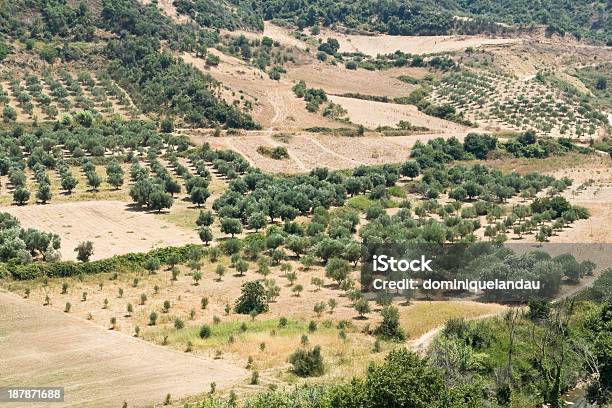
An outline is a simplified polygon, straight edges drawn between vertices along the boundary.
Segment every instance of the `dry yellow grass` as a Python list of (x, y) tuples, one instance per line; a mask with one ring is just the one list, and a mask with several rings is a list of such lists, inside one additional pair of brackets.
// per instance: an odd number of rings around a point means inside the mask
[(482, 303), (470, 301), (417, 301), (407, 307), (400, 308), (400, 319), (402, 327), (407, 331), (410, 339), (415, 339), (433, 329), (442, 325), (449, 319), (461, 317), (469, 319), (484, 315), (488, 315), (494, 313), (500, 313), (506, 309), (506, 307), (498, 304), (490, 303)]
[[(240, 285), (245, 281), (261, 277), (253, 272), (254, 265), (244, 277), (234, 275), (230, 267), (221, 281), (217, 281), (214, 272), (216, 264), (205, 261), (202, 265), (203, 278), (199, 285), (194, 285), (189, 269), (182, 267), (177, 281), (170, 281), (170, 272), (163, 270), (153, 275), (145, 273), (124, 273), (111, 280), (112, 274), (62, 279), (50, 279), (45, 287), (41, 281), (11, 283), (9, 289), (19, 294), (30, 288), (29, 303), (42, 304), (46, 295), (51, 297), (51, 308), (61, 310), (66, 302), (72, 302), (71, 315), (84, 320), (90, 312), (94, 323), (105, 327), (112, 316), (117, 318), (119, 330), (126, 334), (133, 334), (135, 326), (140, 326), (142, 339), (184, 352), (190, 340), (193, 345), (193, 352), (243, 365), (250, 355), (254, 360), (254, 368), (266, 372), (266, 381), (280, 378), (284, 382), (301, 381), (287, 373), (287, 359), (301, 344), (301, 335), (308, 335), (308, 346), (321, 345), (327, 365), (326, 374), (316, 381), (332, 382), (363, 374), (369, 364), (382, 358), (386, 351), (398, 345), (394, 343), (383, 343), (381, 353), (372, 353), (374, 337), (364, 332), (374, 328), (380, 322), (379, 307), (372, 303), (373, 312), (364, 319), (359, 319), (349, 300), (332, 284), (317, 291), (310, 283), (311, 276), (323, 276), (323, 270), (318, 266), (309, 271), (298, 271), (298, 283), (305, 287), (299, 298), (293, 295), (285, 277), (278, 267), (273, 267), (269, 278), (274, 279), (281, 288), (281, 294), (276, 302), (270, 304), (270, 311), (259, 316), (252, 322), (249, 316), (225, 313), (226, 304), (232, 306), (240, 293)], [(449, 318), (458, 317), (473, 318), (503, 311), (503, 306), (466, 301), (437, 302), (415, 301), (409, 307), (398, 301), (402, 326), (409, 335), (408, 342), (444, 324)], [(325, 311), (319, 318), (313, 311), (313, 304), (335, 298), (339, 304), (333, 314)], [(207, 339), (199, 339), (199, 329), (204, 323), (212, 328), (212, 336)], [(148, 326), (149, 314), (155, 310), (159, 317), (156, 326)], [(342, 321), (346, 322), (346, 339), (341, 339), (338, 324)], [(178, 317), (184, 322), (185, 328), (176, 331), (173, 324)], [(170, 301), (171, 307), (167, 314), (161, 310), (164, 300)], [(287, 327), (278, 327), (281, 315), (288, 318)], [(317, 323), (317, 331), (309, 332), (308, 325), (311, 320)], [(131, 316), (126, 316), (127, 303), (133, 304), (134, 310)], [(205, 310), (201, 310), (200, 301), (205, 296), (209, 302)], [(142, 293), (147, 295), (146, 305), (140, 305), (139, 298)], [(67, 294), (60, 294), (65, 281), (69, 286)], [(224, 257), (218, 261), (227, 267), (228, 259)], [(88, 292), (87, 301), (82, 301), (82, 292)], [(215, 324), (213, 316), (219, 316), (219, 323)], [(247, 329), (244, 333), (240, 327), (244, 323)], [(137, 287), (133, 287), (134, 278), (138, 279)], [(104, 308), (104, 299), (108, 299), (108, 306)], [(123, 291), (122, 297), (118, 296), (120, 287)], [(192, 309), (195, 316), (189, 317)]]
[[(399, 136), (380, 136), (374, 133), (366, 133), (366, 137), (351, 137), (337, 136), (330, 134), (299, 132), (292, 135), (291, 140), (287, 143), (281, 143), (274, 139), (274, 132), (251, 132), (246, 135), (222, 137), (214, 137), (194, 131), (184, 131), (197, 146), (208, 142), (213, 148), (222, 149), (230, 149), (236, 151), (248, 160), (250, 164), (255, 166), (266, 172), (295, 174), (307, 172), (316, 167), (327, 167), (332, 170), (353, 168), (362, 165), (375, 165), (389, 163), (399, 163), (409, 158), (411, 148), (416, 141), (426, 142), (437, 137), (447, 138), (455, 135), (461, 141), (468, 132), (473, 130), (464, 131), (410, 134)], [(282, 160), (275, 160), (256, 152), (259, 146), (272, 146), (283, 145), (288, 151), (290, 159)]]
[(413, 105), (403, 105), (336, 96), (330, 96), (330, 99), (335, 103), (339, 104), (348, 111), (348, 117), (351, 122), (363, 125), (368, 128), (375, 128), (379, 126), (395, 126), (401, 121), (408, 122), (414, 126), (425, 127), (433, 132), (457, 132), (467, 130), (467, 127), (448, 121), (427, 115), (421, 112)]
[(515, 43), (521, 41), (519, 39), (507, 38), (489, 38), (482, 36), (470, 36), (466, 35), (458, 36), (404, 36), (382, 35), (350, 35), (334, 32), (330, 30), (323, 30), (319, 36), (324, 39), (330, 37), (336, 38), (340, 44), (340, 52), (361, 52), (365, 54), (374, 56), (378, 54), (388, 54), (399, 50), (406, 53), (417, 54), (430, 54), (462, 50), (471, 47), (496, 46)]
[(56, 233), (61, 237), (61, 253), (64, 260), (76, 259), (76, 254), (73, 250), (80, 242), (88, 240), (93, 241), (94, 253), (91, 259), (103, 259), (114, 255), (132, 252), (146, 252), (156, 247), (165, 246), (177, 246), (189, 243), (201, 243), (195, 231), (178, 227), (143, 211), (132, 211), (126, 202), (116, 201), (101, 201), (83, 201), (21, 206), (0, 207), (0, 211), (10, 213), (19, 219), (23, 227), (30, 227)]

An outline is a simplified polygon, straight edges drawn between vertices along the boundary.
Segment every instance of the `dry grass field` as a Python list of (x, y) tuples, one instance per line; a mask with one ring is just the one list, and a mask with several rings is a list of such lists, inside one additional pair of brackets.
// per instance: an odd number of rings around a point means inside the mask
[[(67, 302), (71, 304), (70, 313), (64, 313), (64, 319), (78, 321), (121, 338), (129, 338), (139, 326), (139, 337), (164, 348), (184, 352), (190, 341), (193, 349), (192, 353), (205, 358), (215, 358), (223, 368), (229, 363), (235, 366), (243, 366), (249, 357), (253, 357), (253, 368), (261, 371), (263, 385), (277, 382), (279, 378), (295, 382), (299, 379), (286, 373), (288, 356), (299, 346), (303, 335), (307, 335), (309, 344), (321, 344), (329, 368), (319, 381), (330, 382), (351, 375), (362, 375), (370, 361), (378, 361), (385, 353), (372, 353), (374, 339), (367, 332), (380, 322), (379, 307), (373, 304), (371, 313), (360, 319), (349, 299), (330, 280), (319, 289), (311, 284), (311, 277), (319, 277), (325, 280), (323, 268), (315, 267), (307, 271), (300, 269), (298, 263), (291, 263), (298, 274), (298, 280), (292, 286), (279, 267), (272, 267), (268, 279), (274, 279), (281, 288), (280, 296), (270, 304), (270, 311), (253, 319), (227, 311), (226, 306), (231, 306), (240, 293), (240, 284), (257, 277), (256, 265), (252, 264), (245, 276), (238, 276), (229, 265), (229, 259), (222, 257), (215, 263), (205, 260), (201, 266), (203, 277), (198, 286), (194, 284), (190, 269), (182, 267), (176, 281), (172, 281), (170, 271), (162, 270), (155, 274), (141, 273), (105, 274), (80, 278), (50, 279), (46, 281), (16, 282), (4, 287), (21, 296), (27, 287), (31, 290), (27, 299), (12, 298), (14, 302), (26, 303), (28, 308), (49, 309), (60, 316)], [(505, 306), (467, 301), (438, 302), (434, 301), (414, 301), (408, 305), (398, 300), (402, 326), (412, 341), (437, 328), (450, 318), (457, 317), (476, 318), (480, 316), (501, 313)], [(317, 302), (328, 302), (333, 297), (338, 303), (333, 311), (328, 308), (319, 317), (312, 309)], [(211, 326), (211, 337), (200, 339), (199, 330), (202, 324)], [(229, 268), (220, 281), (214, 271), (219, 263)], [(149, 315), (154, 310), (159, 318), (154, 326), (150, 325)], [(304, 289), (298, 297), (290, 290), (296, 285), (302, 285)], [(113, 316), (116, 320), (115, 330), (108, 330)], [(394, 348), (393, 343), (383, 344), (382, 351)], [(309, 321), (315, 321), (316, 331), (309, 330)], [(286, 327), (279, 323), (281, 316), (288, 319)], [(176, 328), (176, 319), (183, 321), (184, 328)], [(170, 308), (164, 312), (163, 302), (168, 300)], [(61, 294), (64, 283), (68, 285), (67, 293)], [(206, 308), (202, 309), (201, 300), (207, 298)], [(127, 304), (132, 304), (133, 312), (127, 313)], [(51, 304), (43, 307), (47, 295)], [(222, 381), (217, 384), (223, 388), (228, 384)], [(141, 295), (146, 294), (146, 301), (142, 304)], [(339, 333), (343, 331), (347, 334), (345, 340)], [(237, 374), (235, 383), (242, 378)]]
[(309, 87), (322, 88), (329, 94), (341, 95), (347, 93), (358, 93), (369, 95), (396, 97), (407, 96), (416, 86), (401, 81), (397, 78), (402, 75), (419, 76), (423, 70), (407, 68), (394, 68), (382, 71), (356, 70), (349, 70), (342, 66), (334, 66), (318, 62), (290, 68), (287, 73), (287, 77), (294, 81), (303, 80)]
[[(230, 363), (158, 346), (118, 331), (112, 331), (102, 324), (95, 324), (57, 309), (30, 302), (10, 293), (0, 291), (0, 352), (2, 356), (0, 363), (0, 386), (31, 386), (36, 383), (65, 388), (65, 402), (57, 406), (68, 407), (120, 407), (125, 401), (130, 406), (144, 406), (148, 404), (161, 404), (168, 393), (175, 399), (209, 391), (212, 382), (222, 389), (243, 381), (248, 373), (241, 367)], [(39, 407), (42, 403), (12, 403), (16, 407)]]
[(331, 96), (330, 99), (335, 103), (339, 104), (348, 111), (348, 117), (351, 122), (363, 125), (368, 128), (375, 128), (379, 126), (397, 126), (400, 121), (408, 122), (414, 126), (424, 127), (436, 133), (449, 133), (465, 131), (469, 128), (458, 124), (427, 115), (421, 112), (413, 105), (404, 105), (380, 102), (337, 96)]
[[(265, 171), (276, 173), (303, 173), (317, 167), (327, 167), (331, 169), (348, 169), (362, 164), (371, 165), (389, 163), (399, 163), (409, 158), (410, 148), (418, 140), (424, 142), (440, 136), (444, 137), (455, 136), (461, 141), (468, 131), (456, 131), (452, 133), (427, 133), (399, 136), (368, 135), (364, 137), (351, 137), (309, 133), (288, 134), (284, 133), (260, 132), (237, 136), (212, 137), (209, 132), (185, 131), (193, 142), (198, 145), (209, 143), (211, 147), (219, 149), (231, 149), (241, 154), (253, 165)], [(256, 149), (261, 146), (285, 146), (289, 154), (289, 159), (275, 160), (261, 154)], [(282, 138), (288, 142), (278, 141)], [(450, 122), (444, 122), (454, 126)]]
[(62, 258), (66, 260), (76, 259), (76, 254), (73, 250), (81, 241), (91, 240), (94, 245), (94, 254), (91, 259), (102, 259), (115, 255), (133, 252), (145, 252), (158, 247), (183, 245), (189, 243), (199, 243), (200, 241), (195, 231), (179, 227), (139, 210), (133, 210), (127, 202), (98, 200), (55, 204), (2, 207), (0, 211), (7, 212), (19, 218), (24, 227), (31, 227), (54, 232), (60, 235), (62, 242)]
[(320, 37), (325, 38), (331, 37), (337, 39), (340, 44), (340, 52), (360, 52), (369, 55), (385, 54), (392, 53), (398, 50), (406, 53), (417, 54), (431, 54), (461, 50), (470, 47), (475, 48), (485, 46), (496, 46), (515, 43), (520, 40), (512, 38), (489, 38), (482, 36), (402, 36), (380, 35), (352, 35), (342, 34), (327, 30), (322, 30)]

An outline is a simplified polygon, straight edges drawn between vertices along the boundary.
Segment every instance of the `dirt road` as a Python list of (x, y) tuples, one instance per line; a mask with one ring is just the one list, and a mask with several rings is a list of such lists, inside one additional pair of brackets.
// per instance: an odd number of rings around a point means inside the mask
[[(10, 293), (0, 292), (0, 387), (15, 386), (65, 386), (65, 402), (52, 405), (56, 407), (120, 407), (125, 400), (130, 408), (162, 403), (168, 393), (175, 399), (209, 391), (211, 382), (216, 382), (218, 390), (243, 381), (247, 374), (246, 370), (221, 360), (215, 360), (158, 346), (118, 332), (105, 329), (65, 313), (31, 303)], [(11, 407), (16, 408), (45, 405), (12, 403)]]
[[(425, 355), (434, 339), (441, 331), (445, 326), (441, 325), (425, 333), (418, 338), (410, 342), (410, 348), (418, 354)], [(591, 285), (595, 281), (596, 277), (587, 277), (581, 281), (579, 285), (565, 287), (552, 302), (559, 302), (572, 296)], [(466, 320), (478, 320), (501, 316), (509, 309), (503, 309), (502, 311), (483, 315)]]

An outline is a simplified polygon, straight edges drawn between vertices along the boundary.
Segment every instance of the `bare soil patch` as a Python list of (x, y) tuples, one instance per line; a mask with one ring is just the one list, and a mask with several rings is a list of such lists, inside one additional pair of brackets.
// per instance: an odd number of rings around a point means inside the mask
[(299, 66), (288, 70), (287, 77), (295, 81), (303, 80), (310, 88), (322, 88), (329, 94), (362, 93), (360, 94), (394, 97), (408, 96), (415, 88), (415, 86), (401, 81), (396, 78), (403, 75), (410, 75), (421, 74), (421, 72), (408, 68), (396, 68), (380, 71), (371, 71), (363, 69), (349, 70), (342, 66), (334, 66), (326, 63), (315, 62), (311, 64)]
[(329, 96), (332, 101), (339, 104), (348, 111), (348, 116), (351, 122), (363, 125), (368, 128), (375, 128), (379, 126), (395, 126), (401, 121), (406, 121), (415, 126), (425, 127), (434, 132), (452, 132), (465, 131), (467, 127), (448, 121), (427, 115), (421, 112), (413, 105), (404, 105), (337, 96)]
[(521, 41), (517, 39), (505, 38), (489, 38), (482, 36), (402, 36), (380, 35), (368, 36), (370, 35), (351, 35), (343, 34), (328, 30), (323, 30), (319, 37), (323, 38), (334, 37), (340, 42), (340, 52), (361, 52), (368, 55), (387, 54), (399, 50), (406, 53), (417, 54), (429, 54), (461, 50), (470, 47), (495, 46), (515, 43)]
[(61, 240), (61, 251), (63, 260), (76, 260), (76, 254), (73, 250), (82, 241), (91, 240), (94, 245), (94, 254), (91, 259), (102, 259), (115, 255), (133, 252), (146, 252), (156, 247), (175, 246), (200, 242), (195, 231), (184, 229), (156, 217), (143, 211), (131, 211), (127, 203), (116, 201), (86, 201), (80, 202), (40, 205), (2, 207), (0, 211), (11, 213), (19, 219), (24, 227), (31, 227), (60, 234)]
[[(245, 135), (236, 136), (216, 137), (194, 131), (184, 131), (197, 146), (208, 142), (213, 148), (222, 149), (231, 149), (241, 154), (253, 165), (266, 172), (283, 173), (303, 173), (317, 167), (327, 167), (333, 170), (353, 168), (361, 164), (370, 165), (392, 163), (398, 163), (408, 159), (411, 148), (417, 140), (424, 142), (437, 137), (447, 137), (454, 136), (461, 140), (465, 137), (467, 131), (460, 131), (445, 133), (436, 133), (418, 134), (403, 136), (382, 136), (346, 137), (314, 133), (301, 133), (293, 134), (290, 143), (283, 144), (274, 139), (271, 132), (251, 132)], [(275, 160), (257, 153), (257, 147), (262, 146), (274, 147), (278, 145), (286, 147), (289, 154), (289, 159), (283, 160)]]
[[(125, 401), (130, 406), (143, 406), (147, 404), (161, 404), (168, 392), (175, 399), (208, 391), (212, 381), (221, 389), (242, 380), (247, 374), (245, 369), (229, 363), (154, 345), (117, 331), (111, 331), (57, 310), (33, 304), (6, 292), (0, 292), (0, 352), (2, 356), (0, 386), (65, 386), (65, 402), (52, 405), (60, 407), (118, 407)], [(18, 404), (19, 407), (36, 406), (41, 404)]]

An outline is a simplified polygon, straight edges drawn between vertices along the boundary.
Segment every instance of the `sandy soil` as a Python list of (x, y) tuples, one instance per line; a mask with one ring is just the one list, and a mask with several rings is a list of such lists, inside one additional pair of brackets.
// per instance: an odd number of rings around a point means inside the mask
[(506, 38), (489, 38), (482, 36), (402, 36), (380, 35), (371, 36), (365, 35), (350, 35), (337, 33), (329, 30), (323, 30), (319, 36), (324, 39), (330, 37), (336, 38), (340, 44), (340, 52), (360, 52), (374, 56), (378, 54), (385, 54), (392, 53), (398, 50), (406, 53), (419, 54), (429, 54), (452, 51), (456, 51), (470, 47), (494, 46), (514, 43), (521, 40)]
[(403, 105), (336, 96), (329, 96), (332, 101), (339, 104), (348, 111), (348, 116), (351, 122), (364, 125), (365, 127), (373, 129), (379, 126), (395, 126), (401, 121), (406, 121), (415, 126), (425, 127), (435, 132), (455, 132), (467, 130), (467, 127), (462, 126), (455, 123), (427, 115), (421, 112), (413, 105)]
[(596, 243), (612, 243), (612, 206), (612, 163), (609, 158), (605, 158), (600, 165), (592, 164), (580, 168), (570, 168), (554, 172), (552, 176), (559, 177), (567, 176), (574, 180), (572, 187), (564, 192), (564, 196), (573, 204), (583, 206), (589, 210), (591, 215), (589, 219), (575, 222), (571, 228), (563, 230), (558, 236), (554, 238), (554, 242), (567, 243), (591, 242)]
[(364, 69), (348, 70), (342, 66), (334, 66), (318, 62), (294, 68), (288, 70), (287, 77), (295, 81), (304, 80), (309, 87), (322, 88), (329, 94), (362, 93), (360, 94), (394, 97), (408, 96), (415, 86), (396, 79), (401, 75), (420, 76), (424, 75), (418, 70), (407, 68), (395, 68), (382, 71), (369, 71)]
[(91, 240), (94, 245), (94, 254), (91, 259), (100, 259), (131, 252), (146, 252), (155, 247), (174, 246), (200, 242), (196, 233), (161, 220), (143, 211), (132, 211), (126, 202), (112, 201), (87, 201), (70, 203), (1, 207), (0, 211), (10, 213), (19, 218), (23, 227), (32, 227), (59, 234), (62, 240), (61, 251), (63, 260), (76, 259), (75, 247), (82, 241)]
[[(292, 135), (289, 143), (281, 143), (274, 139), (271, 132), (251, 132), (246, 135), (221, 137), (200, 134), (196, 131), (185, 131), (194, 143), (198, 145), (208, 142), (213, 148), (222, 149), (231, 149), (241, 154), (253, 165), (267, 172), (282, 173), (303, 173), (317, 167), (327, 167), (331, 169), (348, 169), (363, 164), (369, 165), (389, 163), (398, 163), (405, 160), (409, 157), (410, 149), (417, 140), (424, 142), (437, 137), (447, 137), (454, 136), (462, 141), (467, 132), (461, 131), (446, 133), (440, 133), (418, 134), (406, 136), (381, 136), (345, 137), (321, 134), (300, 133)], [(285, 160), (274, 160), (262, 155), (257, 152), (257, 146), (276, 146), (281, 145), (287, 148), (290, 158)]]
[[(0, 369), (1, 373), (0, 386), (61, 386), (65, 388), (65, 402), (51, 404), (58, 407), (119, 407), (125, 400), (131, 408), (152, 404), (161, 404), (168, 392), (174, 399), (208, 391), (213, 381), (219, 389), (225, 388), (242, 380), (247, 375), (246, 370), (221, 360), (215, 360), (158, 346), (116, 331), (108, 330), (54, 309), (36, 305), (5, 292), (0, 292)], [(15, 404), (14, 407), (41, 406), (41, 404)]]

